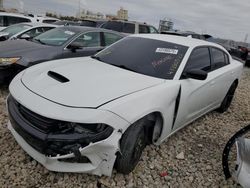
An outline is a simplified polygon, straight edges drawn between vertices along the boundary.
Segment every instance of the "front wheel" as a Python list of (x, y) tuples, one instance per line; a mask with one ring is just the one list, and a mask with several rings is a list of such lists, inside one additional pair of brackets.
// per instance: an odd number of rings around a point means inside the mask
[(121, 154), (118, 154), (115, 166), (118, 172), (125, 174), (128, 174), (133, 171), (133, 170), (139, 161), (142, 153), (146, 145), (146, 137), (144, 129), (144, 122), (143, 120), (139, 120), (128, 128), (122, 137), (120, 144)]
[(237, 87), (237, 84), (234, 82), (231, 86), (228, 92), (222, 102), (220, 107), (216, 110), (220, 113), (225, 113), (223, 112), (227, 111), (231, 104), (232, 100), (234, 96), (235, 91)]

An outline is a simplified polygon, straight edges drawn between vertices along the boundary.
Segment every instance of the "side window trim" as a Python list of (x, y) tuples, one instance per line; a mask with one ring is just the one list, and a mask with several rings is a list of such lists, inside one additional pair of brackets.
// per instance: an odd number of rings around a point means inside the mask
[[(222, 50), (219, 48), (210, 46), (209, 49), (210, 49), (211, 61), (212, 65), (211, 63), (211, 72), (223, 67), (224, 67), (230, 64), (229, 58), (227, 53), (226, 53)], [(224, 61), (226, 64), (221, 67), (217, 68), (215, 67), (214, 58), (212, 51), (213, 48), (222, 52), (224, 57)]]
[(184, 72), (187, 66), (188, 62), (190, 59), (195, 50), (202, 48), (207, 48), (209, 52), (210, 64), (210, 70), (209, 71), (205, 71), (208, 73), (212, 71), (212, 59), (211, 55), (210, 46), (197, 46), (199, 47), (195, 47), (190, 54), (190, 55), (186, 63), (182, 73), (181, 75), (183, 75)]

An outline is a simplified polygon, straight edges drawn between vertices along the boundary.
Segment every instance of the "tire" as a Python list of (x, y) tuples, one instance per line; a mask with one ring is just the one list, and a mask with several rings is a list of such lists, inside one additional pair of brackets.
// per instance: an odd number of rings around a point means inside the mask
[(146, 137), (144, 127), (145, 124), (143, 120), (139, 120), (128, 128), (122, 137), (120, 144), (121, 154), (119, 153), (116, 160), (115, 167), (117, 171), (124, 174), (128, 174), (133, 171), (135, 167), (139, 161), (142, 153), (146, 145)]
[(220, 107), (216, 110), (217, 112), (222, 113), (226, 112), (230, 106), (233, 98), (234, 96), (235, 91), (237, 87), (237, 85), (235, 81), (231, 86), (225, 97), (222, 102)]

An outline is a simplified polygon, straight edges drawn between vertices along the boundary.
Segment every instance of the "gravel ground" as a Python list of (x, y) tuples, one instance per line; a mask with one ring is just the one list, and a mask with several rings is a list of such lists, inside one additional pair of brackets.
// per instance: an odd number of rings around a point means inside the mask
[[(221, 159), (222, 151), (228, 139), (239, 129), (250, 122), (250, 98), (248, 97), (250, 92), (250, 86), (249, 82), (250, 76), (250, 69), (245, 69), (240, 83), (231, 107), (226, 113), (222, 114), (212, 112), (194, 122), (171, 137), (160, 146), (150, 146), (146, 147), (141, 160), (135, 170), (128, 175), (119, 174), (114, 170), (112, 177), (101, 177), (83, 174), (65, 173), (60, 173), (50, 172), (43, 167), (25, 153), (17, 144), (7, 128), (7, 116), (5, 104), (5, 100), (8, 93), (7, 88), (0, 88), (0, 144), (1, 148), (0, 153), (0, 187), (236, 187), (236, 185), (232, 180), (228, 181), (224, 180), (221, 163)], [(159, 175), (164, 172), (168, 172), (168, 176), (162, 177)], [(182, 159), (176, 159), (178, 154), (180, 158), (185, 157)]]

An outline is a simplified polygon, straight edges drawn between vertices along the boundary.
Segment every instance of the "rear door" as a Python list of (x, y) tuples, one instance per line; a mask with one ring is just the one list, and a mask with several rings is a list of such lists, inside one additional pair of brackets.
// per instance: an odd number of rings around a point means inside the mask
[[(63, 58), (78, 57), (90, 56), (93, 55), (104, 48), (102, 44), (101, 37), (101, 33), (99, 32), (88, 32), (81, 35), (71, 42), (64, 50), (63, 54)], [(75, 50), (74, 52), (69, 48), (70, 44), (72, 44), (75, 43), (82, 47), (80, 47), (80, 49)]]
[(211, 73), (210, 73), (214, 80), (213, 81), (213, 85), (211, 86), (213, 90), (213, 95), (215, 95), (214, 105), (215, 104), (216, 105), (220, 105), (220, 104), (226, 95), (226, 94), (234, 80), (232, 74), (234, 74), (234, 71), (232, 71), (229, 65), (230, 64), (229, 60), (229, 56), (222, 50), (218, 48), (212, 47), (210, 47), (212, 63), (212, 67)]

